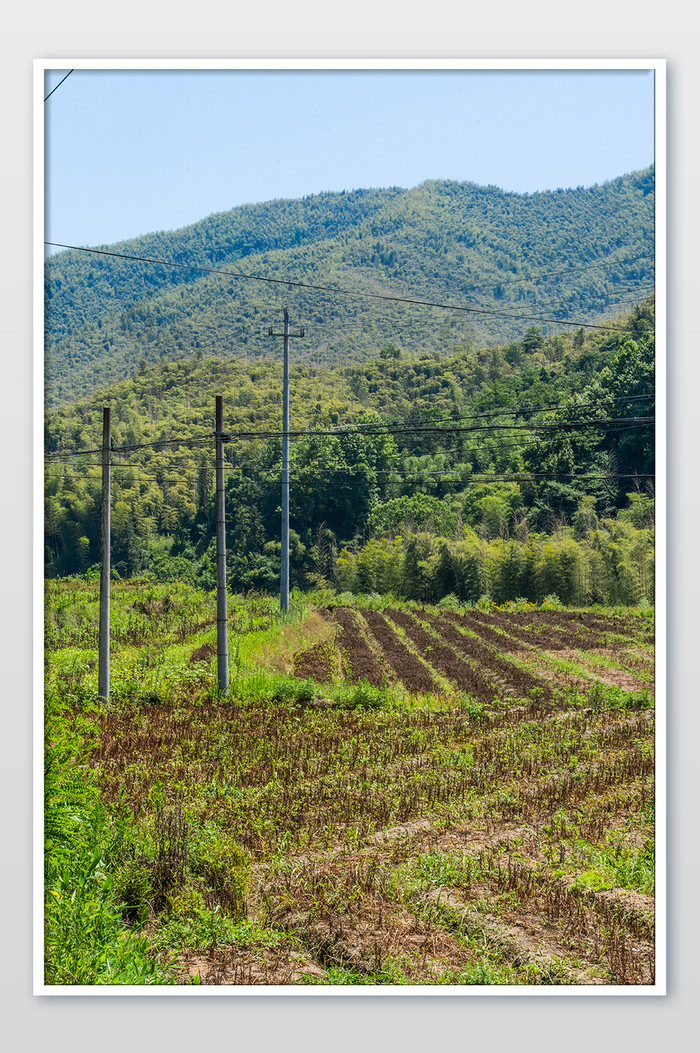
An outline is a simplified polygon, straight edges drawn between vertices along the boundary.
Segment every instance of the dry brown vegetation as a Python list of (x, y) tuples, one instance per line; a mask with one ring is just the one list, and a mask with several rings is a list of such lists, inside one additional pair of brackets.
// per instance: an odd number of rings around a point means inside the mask
[[(120, 865), (146, 875), (148, 916), (144, 930), (177, 981), (211, 984), (391, 984), (646, 985), (654, 983), (654, 716), (650, 691), (653, 660), (647, 619), (580, 612), (516, 611), (449, 613), (433, 609), (353, 609), (348, 606), (303, 619), (252, 650), (267, 667), (272, 653), (297, 676), (223, 699), (183, 692), (170, 698), (137, 698), (98, 714), (99, 735), (91, 756), (106, 806), (129, 813), (136, 834)], [(211, 650), (201, 644), (188, 655), (189, 669), (206, 662)]]

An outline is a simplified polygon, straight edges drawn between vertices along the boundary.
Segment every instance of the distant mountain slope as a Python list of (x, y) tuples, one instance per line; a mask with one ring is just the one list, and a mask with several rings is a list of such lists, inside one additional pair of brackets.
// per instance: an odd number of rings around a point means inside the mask
[[(293, 325), (306, 327), (306, 337), (293, 345), (296, 359), (329, 365), (365, 361), (388, 343), (410, 351), (456, 351), (469, 346), (491, 346), (519, 338), (535, 319), (599, 320), (626, 311), (628, 301), (648, 296), (653, 280), (654, 175), (652, 167), (599, 186), (521, 195), (468, 183), (429, 181), (414, 189), (361, 190), (243, 206), (175, 232), (150, 234), (110, 247), (113, 252), (190, 266), (167, 266), (68, 250), (50, 258), (46, 263), (47, 399), (50, 404), (69, 401), (134, 373), (142, 361), (174, 360), (197, 353), (253, 358), (278, 356), (279, 341), (266, 335), (269, 324), (279, 330), (282, 306), (289, 307)], [(472, 308), (469, 313), (286, 286), (285, 280), (375, 294), (403, 296)], [(197, 266), (275, 279), (264, 283), (197, 270)], [(560, 328), (547, 321), (536, 322), (543, 331), (555, 334)]]

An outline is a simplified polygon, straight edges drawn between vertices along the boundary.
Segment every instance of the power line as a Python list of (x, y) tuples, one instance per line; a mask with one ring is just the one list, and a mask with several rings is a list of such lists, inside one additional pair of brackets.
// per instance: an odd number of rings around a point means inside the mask
[(287, 279), (273, 278), (213, 268), (198, 264), (187, 264), (98, 249), (75, 246), (63, 243), (45, 242), (46, 245), (77, 251), (186, 270), (196, 270), (238, 279), (248, 280), (316, 291), (321, 291), (336, 295), (370, 299), (450, 310), (473, 314), (512, 318), (521, 320), (545, 322), (558, 325), (568, 325), (626, 334), (629, 330), (577, 320), (549, 318), (483, 308), (463, 306), (409, 297), (349, 290), (341, 287), (329, 287)]
[[(490, 456), (495, 452), (507, 449), (518, 449), (525, 450), (540, 443), (540, 439), (524, 440), (513, 442), (492, 444), (484, 449)], [(163, 470), (173, 470), (184, 467), (188, 470), (212, 470), (210, 464), (197, 464), (190, 460), (178, 460), (158, 463)], [(75, 464), (75, 462), (61, 459), (71, 454), (59, 451), (45, 456), (44, 460), (46, 464)], [(647, 427), (649, 424), (626, 424), (616, 427), (607, 427), (605, 432), (618, 434), (622, 432), (634, 430), (639, 427)], [(113, 462), (113, 467), (125, 467), (138, 468), (151, 466), (143, 462)], [(241, 466), (235, 466), (229, 465), (228, 468), (238, 467), (253, 471), (276, 471), (281, 469), (255, 465)], [(83, 462), (78, 466), (101, 466), (101, 460), (91, 462)], [(403, 463), (408, 458), (417, 456), (409, 454), (403, 456), (399, 463)], [(111, 452), (117, 456), (120, 451), (115, 448)], [(438, 453), (433, 456), (447, 456), (447, 453)], [(457, 465), (452, 470), (461, 470)], [(74, 456), (81, 456), (77, 451)], [(431, 456), (429, 453), (421, 456)]]
[[(213, 471), (211, 465), (178, 460), (153, 464), (142, 462), (131, 462), (113, 463), (113, 468), (121, 468), (159, 472), (196, 471)], [(489, 458), (503, 450), (515, 449), (523, 452), (537, 445), (540, 440), (535, 439), (511, 443), (500, 443), (486, 447), (485, 452)], [(46, 466), (56, 465), (79, 468), (92, 467), (100, 467), (102, 461), (78, 461), (64, 459), (66, 455), (51, 455), (44, 458)], [(448, 474), (459, 473), (469, 476), (475, 475), (468, 462), (437, 470), (420, 466), (409, 469), (413, 473), (431, 474), (444, 472)], [(225, 465), (225, 470), (234, 471), (247, 471), (263, 474), (281, 472), (281, 467), (256, 466), (252, 465)], [(292, 472), (329, 472), (344, 471), (353, 467), (345, 465), (327, 469), (304, 468), (298, 465), (292, 465)], [(398, 467), (387, 469), (378, 469), (368, 465), (362, 467), (362, 471), (369, 471), (375, 474), (392, 474), (398, 471), (400, 466), (406, 463), (407, 458), (403, 457), (398, 463)], [(607, 433), (617, 433), (634, 430), (638, 427), (649, 426), (648, 425), (629, 425), (606, 429)], [(450, 456), (446, 453), (434, 456)]]
[[(500, 424), (485, 426), (461, 426), (454, 428), (435, 427), (436, 424), (473, 419), (489, 419), (495, 416), (515, 416), (538, 412), (550, 412), (567, 408), (558, 403), (538, 407), (507, 409), (460, 415), (434, 419), (416, 418), (406, 421), (398, 419), (363, 423), (326, 430), (288, 431), (288, 435), (295, 438), (318, 436), (332, 437), (348, 435), (422, 434), (476, 432), (506, 430), (548, 430), (581, 426), (600, 427), (604, 425), (633, 424), (646, 425), (653, 422), (654, 418), (646, 417), (601, 418), (584, 421), (566, 421), (552, 424), (533, 422), (522, 424)], [(113, 453), (160, 448), (168, 446), (187, 446), (209, 443), (213, 436), (212, 432), (208, 435), (173, 439), (158, 439), (143, 443), (115, 445), (111, 448)], [(229, 439), (262, 437), (267, 438), (283, 438), (283, 431), (231, 431), (227, 433)], [(102, 452), (102, 447), (83, 450), (58, 450), (49, 456), (85, 456)], [(613, 398), (610, 402), (629, 402), (651, 399), (653, 395), (636, 396)], [(600, 405), (599, 401), (579, 404), (582, 407)]]
[[(539, 473), (523, 471), (517, 472), (474, 472), (457, 467), (449, 469), (414, 469), (402, 473), (395, 469), (374, 469), (368, 466), (359, 468), (351, 466), (341, 466), (330, 468), (300, 468), (292, 465), (289, 470), (297, 477), (307, 475), (315, 478), (330, 475), (365, 475), (368, 471), (377, 476), (391, 476), (397, 481), (418, 480), (427, 477), (446, 477), (460, 476), (455, 481), (465, 482), (474, 479), (492, 478), (497, 481), (519, 479), (525, 481), (533, 479), (580, 478), (622, 479), (655, 478), (655, 473), (645, 473), (633, 472), (629, 473), (609, 472), (604, 470), (594, 473)], [(249, 472), (259, 474), (281, 475), (282, 467), (265, 468), (246, 466), (223, 465), (225, 471)], [(168, 469), (167, 467), (141, 464), (113, 464), (113, 469), (126, 469), (148, 472)], [(213, 471), (210, 465), (191, 465), (190, 469)], [(102, 462), (91, 462), (79, 467), (100, 467)]]
[[(182, 359), (171, 359), (168, 364), (179, 361), (186, 361), (200, 352), (210, 358), (213, 349), (228, 346), (238, 337), (254, 338), (266, 335), (252, 322), (248, 327), (235, 328), (228, 336), (208, 339), (206, 335), (197, 334), (198, 343), (196, 347), (178, 340), (179, 335), (187, 339), (186, 333), (170, 333), (168, 338), (172, 341), (172, 350), (182, 354)], [(395, 325), (391, 319), (374, 318), (351, 326), (343, 325), (340, 330), (337, 322), (312, 322), (313, 331), (326, 330), (340, 333), (340, 339), (347, 339), (351, 334), (360, 333), (370, 339), (375, 336), (373, 329)], [(254, 343), (252, 349), (246, 347), (236, 354), (227, 354), (224, 359), (224, 363), (247, 361), (252, 365), (261, 362), (278, 362), (277, 358), (263, 346), (257, 349)], [(120, 332), (114, 335), (114, 349), (125, 353), (128, 347), (139, 353), (150, 366), (159, 364), (147, 358), (148, 350), (140, 341), (128, 338)], [(606, 302), (589, 310), (604, 311), (611, 307), (642, 302), (650, 298), (651, 293), (644, 292), (633, 298)], [(533, 307), (548, 307), (569, 303), (575, 297), (580, 307), (582, 299), (594, 300), (594, 295), (584, 298), (574, 294), (567, 300), (548, 300)], [(412, 322), (414, 327), (422, 326), (426, 329), (434, 325), (428, 318)], [(500, 312), (500, 316), (518, 318), (523, 317), (507, 309)], [(167, 348), (159, 341), (155, 348), (161, 356)], [(366, 359), (356, 356), (356, 367), (361, 368)], [(55, 346), (60, 348), (62, 340), (70, 339), (65, 336), (58, 339)], [(653, 289), (655, 286), (640, 286), (640, 289)], [(559, 320), (557, 324), (578, 324)], [(305, 362), (312, 356), (313, 352), (305, 357)], [(596, 297), (602, 297), (607, 294), (601, 293)], [(622, 332), (623, 330), (611, 329), (611, 331)], [(300, 368), (310, 368), (302, 364)], [(178, 329), (185, 326), (179, 323)]]
[[(315, 477), (340, 474), (355, 475), (364, 475), (368, 470), (377, 476), (390, 476), (399, 481), (429, 477), (460, 477), (454, 481), (464, 482), (478, 478), (492, 478), (497, 480), (518, 478), (522, 480), (566, 478), (600, 478), (604, 479), (615, 478), (655, 478), (654, 473), (614, 473), (603, 470), (595, 473), (537, 473), (524, 471), (516, 472), (480, 472), (464, 471), (457, 468), (436, 470), (415, 469), (402, 473), (393, 469), (358, 469), (341, 467), (325, 469), (305, 469), (292, 467), (292, 471), (296, 477), (307, 475)], [(279, 475), (282, 469), (257, 469), (227, 466), (228, 471), (256, 471)]]
[[(187, 445), (210, 442), (214, 432), (206, 436), (174, 439), (162, 439), (140, 444), (127, 444), (120, 446), (112, 446), (112, 453), (135, 450), (154, 448), (155, 449), (165, 446), (172, 445)], [(55, 452), (63, 456), (82, 456), (102, 452), (102, 447), (85, 450), (69, 451), (61, 450)]]
[(621, 402), (634, 402), (656, 398), (653, 394), (626, 397), (622, 396), (606, 400), (591, 401), (578, 403), (574, 406), (568, 407), (563, 403), (553, 403), (536, 406), (525, 406), (513, 408), (505, 408), (475, 413), (460, 414), (434, 418), (430, 417), (418, 418), (392, 418), (374, 422), (363, 422), (345, 426), (358, 428), (375, 427), (381, 424), (399, 423), (406, 424), (418, 423), (426, 425), (446, 421), (495, 417), (496, 416), (514, 416), (558, 410), (577, 409), (590, 406), (594, 407), (598, 405)]
[[(275, 438), (338, 437), (368, 435), (403, 435), (448, 434), (521, 430), (530, 431), (562, 431), (589, 427), (602, 430), (611, 425), (649, 426), (655, 423), (654, 417), (623, 417), (581, 421), (569, 421), (550, 424), (533, 422), (522, 424), (505, 424), (447, 427), (440, 427), (415, 425), (410, 427), (382, 427), (381, 423), (375, 426), (376, 430), (359, 432), (347, 430), (291, 430), (287, 432), (275, 431), (228, 431), (227, 441), (256, 438)], [(155, 449), (169, 445), (192, 445), (211, 441), (213, 433), (205, 437), (188, 439), (158, 440), (148, 443), (113, 446), (111, 451), (115, 453), (144, 449)], [(55, 456), (85, 456), (102, 452), (102, 447), (89, 450), (69, 451), (56, 451)]]
[[(190, 471), (214, 471), (210, 464), (198, 464), (191, 461), (178, 460), (153, 464), (142, 462), (112, 462), (112, 468), (123, 468), (142, 469), (167, 472), (183, 469)], [(486, 447), (485, 451), (489, 456), (505, 449), (527, 450), (538, 445), (540, 440), (535, 439), (508, 443), (500, 443)], [(43, 459), (46, 465), (61, 465), (79, 467), (101, 467), (101, 461), (82, 461), (77, 463), (72, 460), (64, 460), (63, 456), (49, 455)], [(281, 471), (281, 467), (275, 467), (251, 465), (225, 465), (225, 470), (237, 470), (264, 473)], [(618, 433), (637, 429), (635, 425), (628, 425), (617, 428), (606, 428), (608, 433)], [(461, 465), (457, 464), (445, 469), (446, 472), (460, 472), (469, 471), (467, 463)], [(321, 472), (343, 470), (349, 465), (331, 469), (308, 469)], [(417, 455), (408, 455), (403, 456), (397, 464), (403, 464)], [(410, 471), (433, 473), (433, 469), (418, 467)], [(307, 469), (293, 464), (292, 471), (306, 471)], [(370, 466), (365, 467), (376, 474), (384, 470), (376, 469)], [(449, 454), (438, 453), (432, 456), (448, 456)], [(430, 453), (422, 456), (431, 457)], [(386, 470), (392, 472), (397, 469)]]
[[(609, 296), (609, 293), (597, 293), (582, 297), (574, 291), (567, 299), (545, 300), (532, 305), (534, 308), (544, 308), (555, 307), (558, 305), (570, 305), (572, 300), (592, 300)], [(601, 312), (613, 307), (632, 303), (632, 304), (649, 299), (652, 294), (648, 292), (641, 292), (640, 295), (632, 298), (612, 301), (609, 300), (598, 307), (591, 307), (590, 310), (597, 310)], [(655, 289), (655, 285), (642, 285), (637, 287), (641, 290)], [(630, 293), (634, 290), (629, 290)], [(626, 290), (620, 290), (626, 292)]]
[[(413, 435), (470, 432), (486, 432), (508, 430), (526, 430), (530, 431), (547, 430), (564, 430), (588, 427), (601, 428), (606, 425), (627, 423), (633, 421), (643, 424), (654, 424), (654, 418), (610, 418), (591, 421), (580, 421), (551, 424), (530, 423), (526, 424), (500, 424), (484, 426), (462, 426), (451, 428), (444, 428), (427, 426), (399, 427), (390, 427), (381, 429), (379, 425), (375, 431), (368, 430), (361, 433), (347, 430), (288, 431), (288, 435), (295, 438), (319, 436), (324, 437), (337, 437), (357, 435), (383, 435), (406, 434)], [(284, 433), (277, 431), (253, 431), (247, 432), (239, 431), (229, 433), (231, 438), (280, 438)]]
[(66, 74), (55, 86), (48, 94), (44, 99), (45, 103), (50, 97), (64, 82), (70, 75), (75, 70), (71, 69)]
[[(600, 269), (606, 267), (623, 265), (655, 257), (654, 251), (619, 260), (615, 259), (603, 260), (578, 267), (569, 267), (559, 270), (551, 270), (511, 279), (507, 279), (486, 285), (472, 286), (462, 291), (467, 294), (524, 282), (538, 282), (545, 278)], [(59, 243), (46, 242), (46, 244), (61, 248), (119, 256), (121, 258), (154, 262), (176, 267), (202, 269), (210, 272), (231, 275), (236, 273), (205, 267), (201, 265), (194, 265), (182, 264), (170, 261), (153, 260), (141, 257), (119, 254), (103, 250), (99, 250)], [(322, 290), (335, 292), (336, 290), (321, 286), (302, 286)], [(258, 280), (283, 281), (280, 279), (265, 279), (261, 278)], [(245, 275), (238, 275), (242, 277), (253, 277)]]

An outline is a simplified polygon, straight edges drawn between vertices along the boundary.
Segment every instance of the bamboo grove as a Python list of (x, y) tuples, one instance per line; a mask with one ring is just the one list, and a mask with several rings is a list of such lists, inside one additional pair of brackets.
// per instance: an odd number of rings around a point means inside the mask
[[(582, 330), (546, 338), (532, 325), (521, 340), (496, 349), (410, 355), (395, 344), (385, 344), (370, 363), (329, 369), (297, 364), (291, 371), (292, 457), (291, 516), (291, 585), (298, 588), (329, 587), (342, 592), (392, 592), (398, 597), (435, 602), (453, 594), (462, 603), (488, 596), (499, 602), (521, 598), (539, 602), (553, 593), (564, 603), (653, 604), (654, 442), (654, 313), (651, 301), (616, 322), (613, 332)], [(110, 404), (117, 450), (113, 460), (113, 566), (120, 577), (139, 575), (162, 581), (180, 579), (211, 589), (214, 583), (213, 395), (223, 392), (231, 440), (226, 446), (229, 581), (234, 591), (276, 591), (279, 578), (279, 517), (281, 368), (277, 362), (225, 361), (204, 357), (140, 367), (136, 375), (94, 396), (46, 414), (46, 563), (48, 576), (92, 572), (99, 557), (100, 469), (97, 448), (102, 406)]]

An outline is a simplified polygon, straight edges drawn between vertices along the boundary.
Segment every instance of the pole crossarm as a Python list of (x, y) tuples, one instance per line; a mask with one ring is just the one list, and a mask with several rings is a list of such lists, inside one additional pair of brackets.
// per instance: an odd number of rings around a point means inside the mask
[[(294, 338), (301, 338), (305, 337), (305, 329), (301, 328), (298, 332), (294, 332), (290, 331), (287, 335), (287, 337)], [(268, 335), (276, 337), (284, 337), (286, 333), (282, 332), (275, 332), (272, 327), (268, 327)]]

